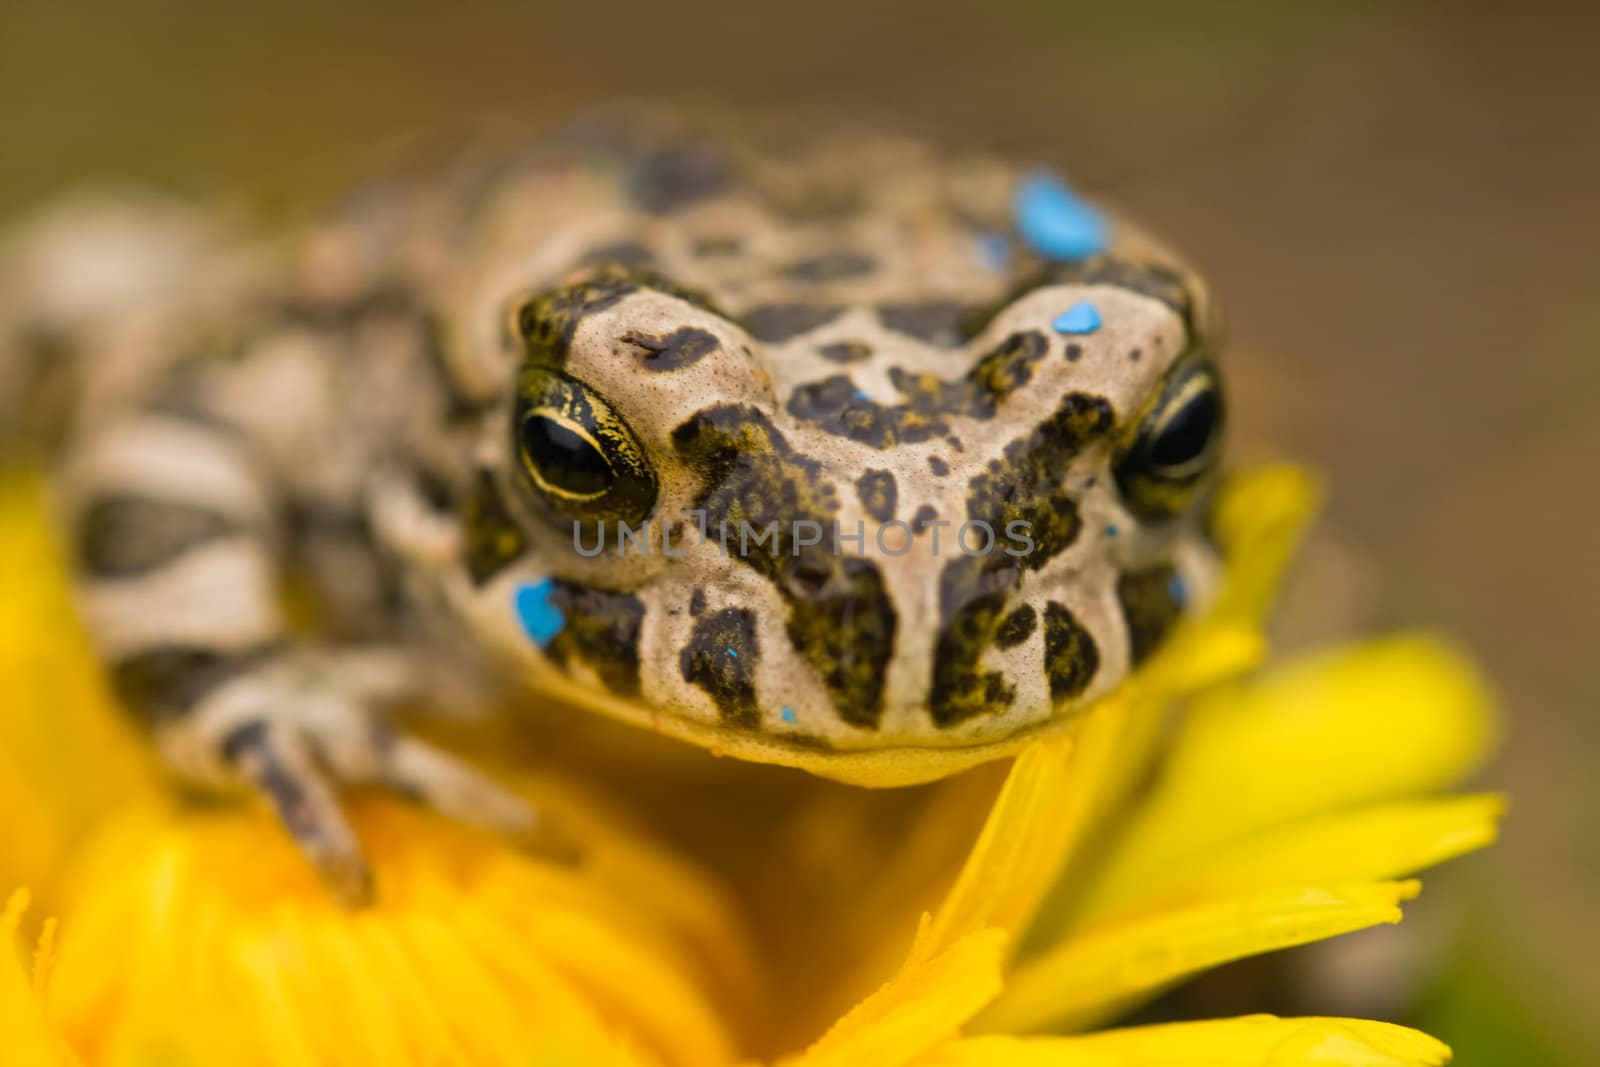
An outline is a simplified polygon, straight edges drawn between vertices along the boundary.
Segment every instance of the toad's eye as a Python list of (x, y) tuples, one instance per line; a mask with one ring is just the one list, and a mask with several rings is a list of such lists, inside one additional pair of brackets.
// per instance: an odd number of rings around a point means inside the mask
[(558, 414), (533, 411), (526, 414), (520, 425), (522, 455), (531, 478), (547, 493), (576, 501), (594, 500), (616, 483), (616, 475), (597, 443), (582, 428), (563, 423)]
[(636, 524), (648, 517), (656, 500), (658, 479), (641, 445), (623, 418), (598, 394), (573, 377), (549, 367), (529, 366), (520, 374), (513, 423), (513, 441), (527, 485), (540, 509), (551, 516), (587, 524), (607, 520)]
[(1119, 453), (1115, 467), (1116, 480), (1131, 510), (1145, 518), (1161, 518), (1178, 514), (1188, 506), (1208, 474), (1215, 468), (1220, 451), (1225, 412), (1220, 380), (1215, 367), (1203, 357), (1189, 357), (1175, 366), (1159, 389), (1132, 436)]

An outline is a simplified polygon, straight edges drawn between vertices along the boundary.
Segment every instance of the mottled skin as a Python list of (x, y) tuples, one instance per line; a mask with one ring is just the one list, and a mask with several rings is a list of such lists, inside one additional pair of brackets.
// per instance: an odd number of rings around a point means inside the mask
[[(333, 795), (340, 782), (378, 781), (474, 821), (531, 834), (536, 814), (458, 762), (382, 726), (381, 708), (426, 694), (449, 669), (502, 687), (518, 671), (537, 688), (736, 755), (877, 783), (925, 779), (1004, 751), (1114, 687), (1210, 589), (1216, 563), (1199, 518), (1216, 455), (1221, 411), (1207, 349), (1205, 292), (1174, 259), (1118, 221), (1103, 253), (1059, 263), (1035, 255), (1011, 218), (1018, 172), (986, 158), (942, 158), (917, 145), (871, 138), (763, 157), (666, 122), (594, 123), (514, 152), (461, 152), (438, 170), (374, 186), (329, 219), (279, 241), (225, 238), (190, 220), (180, 252), (145, 234), (172, 263), (156, 281), (106, 242), (106, 218), (149, 219), (148, 209), (51, 219), (11, 243), (5, 264), (15, 297), (0, 319), (12, 369), (28, 354), (80, 355), (79, 409), (60, 481), (90, 627), (119, 691), (183, 774), (262, 789), (311, 857), (352, 897), (363, 893), (364, 866)], [(323, 611), (309, 634), (289, 626), (277, 591), (287, 578), (316, 594)], [(1067, 334), (1052, 323), (1084, 301), (1099, 313), (1099, 329)], [(963, 554), (956, 528), (972, 521), (994, 532), (986, 553)], [(644, 528), (645, 551), (616, 552), (618, 522)], [(91, 265), (110, 278), (96, 291), (71, 291)]]

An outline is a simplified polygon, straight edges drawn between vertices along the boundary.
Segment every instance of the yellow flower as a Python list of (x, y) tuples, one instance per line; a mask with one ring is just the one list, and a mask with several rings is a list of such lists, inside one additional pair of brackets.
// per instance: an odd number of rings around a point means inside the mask
[[(1433, 1065), (1449, 1059), (1443, 1044), (1403, 1027), (1357, 1020), (1254, 1017), (1092, 1031), (1183, 978), (1223, 962), (1400, 918), (1399, 905), (1418, 891), (1408, 874), (1492, 840), (1498, 799), (1438, 794), (1477, 764), (1492, 742), (1492, 718), (1480, 679), (1448, 646), (1418, 636), (1329, 651), (1260, 673), (1260, 617), (1313, 502), (1303, 476), (1277, 469), (1233, 480), (1216, 519), (1230, 569), (1217, 607), (1070, 729), (1030, 744), (998, 786), (985, 769), (921, 791), (889, 793), (794, 783), (788, 772), (740, 768), (753, 808), (790, 788), (785, 829), (742, 837), (738, 848), (706, 846), (734, 833), (738, 814), (684, 798), (681, 826), (659, 810), (649, 833), (597, 782), (579, 790), (546, 773), (523, 783), (590, 843), (581, 868), (555, 867), (386, 797), (356, 796), (351, 813), (376, 866), (379, 903), (358, 913), (336, 907), (263, 811), (179, 802), (109, 703), (68, 609), (60, 561), (32, 481), (0, 482), (0, 809), (7, 813), (0, 882), (33, 887), (52, 919), (25, 931), (28, 893), (13, 894), (0, 925), (19, 953), (0, 957), (0, 1043), (8, 1065), (712, 1065), (760, 1055), (800, 1065)], [(976, 797), (988, 813), (973, 845), (958, 829)], [(1188, 704), (1176, 730), (1166, 711)]]

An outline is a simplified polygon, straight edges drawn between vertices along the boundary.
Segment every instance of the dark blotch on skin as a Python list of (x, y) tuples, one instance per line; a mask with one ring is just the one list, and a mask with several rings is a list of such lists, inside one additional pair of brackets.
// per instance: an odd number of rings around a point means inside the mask
[[(1110, 403), (1099, 397), (1076, 392), (1065, 397), (1054, 414), (1031, 432), (1007, 445), (1002, 455), (968, 483), (967, 519), (987, 523), (995, 533), (995, 546), (988, 555), (955, 558), (946, 563), (940, 577), (940, 631), (936, 646), (929, 709), (936, 725), (947, 727), (1008, 705), (1015, 693), (1000, 674), (980, 668), (982, 652), (996, 641), (1007, 600), (1019, 586), (1026, 571), (1038, 569), (1072, 544), (1082, 527), (1074, 500), (1060, 483), (1058, 472), (1088, 443), (1111, 431), (1114, 421)], [(1031, 551), (1006, 533), (1011, 522), (1026, 522), (1034, 543)]]
[(1025, 604), (1013, 610), (1002, 619), (997, 628), (995, 636), (995, 644), (1002, 649), (1012, 648), (1025, 642), (1035, 631), (1038, 617), (1032, 606)]
[(1092, 682), (1099, 668), (1100, 660), (1099, 651), (1091, 633), (1065, 606), (1051, 600), (1045, 607), (1045, 669), (1052, 700), (1058, 707), (1079, 697)]
[(787, 405), (789, 413), (801, 421), (813, 424), (833, 434), (884, 448), (897, 444), (924, 441), (943, 431), (946, 425), (930, 412), (920, 412), (905, 404), (888, 407), (859, 393), (854, 381), (846, 375), (833, 375), (819, 381), (803, 384), (795, 389)]
[(270, 736), (270, 727), (266, 721), (259, 719), (252, 719), (242, 723), (230, 731), (223, 737), (219, 746), (219, 753), (227, 763), (235, 764), (248, 753), (254, 753), (265, 748)]
[(110, 494), (96, 498), (85, 511), (77, 529), (76, 560), (85, 573), (104, 578), (133, 577), (172, 562), (192, 549), (237, 531), (231, 519), (201, 505), (130, 495)]
[(837, 251), (797, 261), (783, 268), (782, 274), (791, 280), (821, 283), (845, 280), (870, 274), (876, 267), (875, 261), (869, 256), (862, 253), (846, 251)]
[(704, 293), (682, 286), (668, 278), (645, 270), (628, 268), (614, 263), (600, 268), (588, 278), (543, 293), (529, 299), (518, 309), (516, 319), (517, 329), (530, 359), (559, 366), (565, 364), (573, 337), (584, 318), (609, 308), (643, 289), (651, 289), (682, 300), (699, 309), (725, 317)]
[(913, 516), (910, 524), (913, 534), (921, 534), (930, 528), (932, 524), (938, 520), (938, 511), (930, 505), (925, 504), (918, 507)]
[(685, 680), (707, 692), (715, 703), (725, 724), (748, 729), (758, 727), (760, 719), (754, 680), (759, 654), (754, 615), (744, 609), (726, 609), (698, 620), (688, 642), (680, 653), (680, 667)]
[(182, 645), (159, 645), (120, 659), (110, 666), (110, 679), (113, 690), (124, 707), (152, 724), (158, 724), (181, 717), (222, 684), (246, 673), (260, 665), (278, 650), (278, 645), (270, 644), (247, 650), (221, 650)]
[(399, 622), (408, 611), (404, 577), (400, 569), (386, 565), (368, 515), (363, 511), (347, 510), (334, 501), (306, 499), (290, 503), (285, 516), (296, 556), (295, 565), (320, 614), (320, 624), (331, 639), (373, 639), (375, 630)]
[(724, 159), (711, 146), (702, 144), (685, 144), (660, 150), (648, 155), (632, 167), (627, 176), (627, 187), (635, 202), (645, 211), (655, 214), (671, 213), (719, 195), (728, 189), (731, 183), (729, 170)]
[(584, 254), (579, 261), (580, 266), (617, 266), (630, 271), (653, 265), (655, 258), (653, 251), (645, 245), (635, 242), (619, 242), (594, 248)]
[(706, 610), (707, 603), (705, 593), (702, 588), (697, 586), (692, 591), (689, 606), (690, 615), (698, 617)]
[(464, 559), (468, 573), (475, 585), (480, 587), (524, 553), (526, 546), (524, 535), (509, 511), (492, 475), (487, 470), (480, 470), (469, 493), (461, 501), (457, 512), (464, 531)]
[(918, 303), (890, 304), (880, 306), (877, 310), (878, 319), (887, 329), (913, 337), (931, 345), (947, 348), (960, 347), (968, 336), (963, 326), (970, 316), (970, 310), (954, 302), (942, 301)]
[(692, 253), (697, 257), (715, 257), (736, 255), (743, 250), (743, 241), (736, 237), (702, 237), (694, 240), (692, 246)]
[(1117, 581), (1116, 592), (1128, 629), (1131, 662), (1136, 666), (1157, 649), (1182, 617), (1184, 607), (1174, 593), (1176, 571), (1169, 565), (1160, 565), (1145, 570), (1126, 572)]
[(238, 768), (264, 791), (285, 827), (299, 841), (312, 841), (320, 837), (321, 829), (300, 778), (281, 762), (278, 747), (273, 744), (269, 724), (260, 718), (241, 723), (221, 739), (219, 750), (226, 763)]
[[(284, 762), (282, 749), (267, 721), (258, 718), (241, 723), (221, 739), (220, 754), (242, 777), (255, 785), (270, 802), (283, 826), (300, 845), (315, 852), (325, 849), (327, 826), (319, 815), (319, 807), (307, 790), (304, 772)], [(354, 882), (342, 884), (341, 891), (352, 904), (370, 900), (372, 889), (369, 872), (362, 866), (355, 874)]]
[(762, 305), (749, 309), (740, 320), (751, 335), (764, 342), (781, 343), (828, 324), (844, 312), (844, 308), (832, 305), (796, 303)]
[[(738, 544), (739, 533), (731, 534), (730, 554), (771, 582), (790, 608), (786, 631), (793, 646), (824, 682), (839, 718), (860, 728), (875, 728), (882, 713), (884, 677), (894, 646), (897, 618), (878, 567), (870, 561), (840, 552), (833, 524), (840, 506), (836, 487), (822, 476), (821, 463), (792, 449), (765, 414), (754, 408), (729, 405), (702, 410), (673, 431), (673, 443), (681, 458), (700, 473), (702, 482), (695, 506), (705, 511), (707, 527), (763, 533), (772, 527), (775, 534), (758, 543)], [(816, 522), (823, 530), (820, 543), (800, 546), (794, 535), (799, 522)]]
[(897, 502), (897, 484), (892, 474), (886, 470), (868, 469), (856, 482), (856, 489), (863, 508), (868, 515), (880, 523), (885, 523), (894, 518)]
[(1036, 331), (1013, 333), (976, 362), (969, 374), (951, 381), (930, 373), (912, 373), (897, 367), (890, 370), (890, 379), (906, 400), (896, 405), (885, 405), (859, 394), (849, 376), (836, 375), (797, 387), (788, 404), (789, 413), (828, 432), (879, 448), (926, 441), (949, 434), (951, 417), (993, 418), (1001, 401), (1031, 381), (1032, 371), (1048, 350), (1048, 338)]
[(431, 510), (441, 515), (454, 511), (455, 491), (448, 478), (441, 472), (424, 467), (419, 467), (416, 472), (416, 487)]
[(990, 418), (1000, 402), (1029, 383), (1034, 366), (1045, 356), (1049, 346), (1048, 338), (1039, 331), (1013, 333), (977, 362), (967, 378), (972, 394), (970, 416), (978, 418)]
[(656, 372), (674, 371), (690, 365), (717, 349), (720, 341), (707, 330), (685, 326), (665, 336), (647, 334), (634, 330), (621, 339), (640, 350), (640, 363), (645, 369)]
[(869, 344), (859, 341), (848, 340), (819, 346), (818, 353), (831, 362), (846, 364), (861, 362), (871, 358), (873, 350)]
[(943, 477), (949, 475), (949, 466), (941, 457), (929, 455), (928, 459), (928, 463), (931, 473), (937, 477)]
[(613, 266), (604, 269), (593, 278), (559, 288), (530, 299), (519, 308), (517, 316), (518, 332), (530, 357), (559, 365), (565, 362), (576, 329), (585, 317), (613, 306), (640, 289), (631, 273)]
[(622, 696), (637, 697), (640, 692), (639, 636), (644, 615), (643, 603), (631, 594), (608, 591), (556, 579), (552, 584), (551, 603), (561, 611), (566, 621), (564, 626), (545, 649), (548, 656), (560, 666), (567, 667), (574, 656), (581, 659), (594, 669), (608, 690)]

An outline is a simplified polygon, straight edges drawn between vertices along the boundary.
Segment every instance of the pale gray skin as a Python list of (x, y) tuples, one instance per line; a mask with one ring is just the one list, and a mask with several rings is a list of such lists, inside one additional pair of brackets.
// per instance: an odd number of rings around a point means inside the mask
[[(0, 264), (12, 298), (0, 312), (7, 374), (43, 353), (77, 369), (73, 439), (58, 476), (89, 628), (118, 688), (179, 774), (263, 790), (308, 855), (349, 899), (366, 895), (366, 867), (335, 797), (340, 783), (386, 783), (456, 816), (522, 836), (540, 834), (536, 811), (455, 759), (383, 726), (384, 710), (465, 675), (493, 690), (519, 674), (535, 688), (734, 755), (879, 785), (924, 780), (1006, 752), (1114, 689), (1181, 617), (1206, 603), (1218, 565), (1201, 523), (1220, 430), (1185, 408), (1204, 393), (1221, 421), (1200, 282), (1164, 251), (1115, 219), (1103, 253), (1059, 263), (1038, 254), (1012, 222), (1018, 171), (984, 158), (950, 158), (889, 138), (852, 139), (774, 160), (661, 123), (633, 123), (508, 154), (467, 153), (432, 172), (377, 186), (331, 218), (280, 239), (242, 238), (211, 217), (147, 199), (62, 210), (14, 236)], [(571, 519), (592, 519), (618, 483), (637, 491), (624, 521), (649, 522), (650, 551), (585, 557), (575, 550)], [(568, 493), (568, 452), (553, 469), (526, 435), (527, 419), (604, 445), (601, 496)], [(739, 552), (738, 518), (825, 519), (863, 541)], [(964, 520), (1048, 520), (1023, 554), (1015, 537), (968, 561), (955, 542)], [(660, 534), (688, 511), (735, 519), (730, 554), (679, 527), (669, 556)], [(315, 633), (294, 631), (278, 596), (286, 577), (312, 589), (324, 607)], [(558, 410), (529, 393), (552, 379), (572, 383), (581, 406)], [(1093, 305), (1099, 328), (1073, 333), (1056, 319), (1078, 304)], [(647, 470), (617, 467), (616, 441)]]

